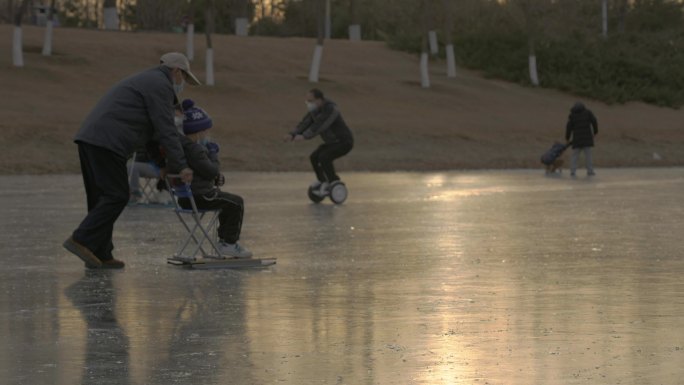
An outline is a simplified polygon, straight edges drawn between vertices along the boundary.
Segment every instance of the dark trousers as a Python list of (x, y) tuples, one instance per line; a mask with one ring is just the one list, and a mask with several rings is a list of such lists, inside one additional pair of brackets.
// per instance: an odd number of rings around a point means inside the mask
[(319, 146), (310, 156), (311, 163), (316, 174), (318, 181), (323, 182), (332, 182), (340, 179), (338, 175), (336, 174), (333, 163), (334, 160), (343, 156), (350, 152), (353, 147), (353, 143), (348, 143), (340, 142), (338, 143), (325, 143)]
[[(203, 195), (193, 195), (198, 209), (205, 210), (220, 209), (218, 233), (219, 239), (227, 243), (232, 244), (236, 243), (240, 237), (244, 211), (244, 203), (243, 198), (237, 195), (216, 190), (218, 191)], [(189, 199), (185, 198), (180, 198), (179, 203), (184, 209), (191, 209), (191, 204)]]
[(73, 239), (87, 248), (101, 260), (105, 261), (113, 258), (112, 253), (113, 248), (112, 235), (115, 222), (128, 203), (129, 193), (126, 159), (107, 149), (80, 142), (78, 148), (82, 174), (87, 197), (88, 213), (79, 226), (73, 233)]

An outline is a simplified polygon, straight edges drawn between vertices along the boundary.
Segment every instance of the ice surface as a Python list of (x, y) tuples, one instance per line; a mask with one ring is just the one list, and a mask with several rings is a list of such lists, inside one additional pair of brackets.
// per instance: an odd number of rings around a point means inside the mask
[(242, 242), (259, 257), (278, 257), (278, 264), (267, 269), (190, 271), (165, 264), (183, 230), (169, 208), (130, 207), (121, 216), (115, 230), (115, 255), (128, 263), (125, 271), (85, 271), (81, 262), (60, 246), (84, 215), (85, 201), (80, 176), (0, 176), (2, 208), (0, 223), (0, 384), (352, 384), (680, 384), (684, 375), (684, 168), (604, 170), (594, 179), (547, 178), (539, 171), (412, 173), (343, 173), (350, 195), (345, 205), (310, 204), (305, 195), (312, 174), (228, 173), (226, 189), (245, 197), (246, 211)]

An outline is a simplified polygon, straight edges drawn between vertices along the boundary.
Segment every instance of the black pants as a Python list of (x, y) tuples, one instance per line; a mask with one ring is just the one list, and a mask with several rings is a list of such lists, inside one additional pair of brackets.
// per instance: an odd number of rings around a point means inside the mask
[(128, 203), (129, 191), (126, 159), (107, 149), (80, 142), (78, 146), (82, 174), (87, 197), (88, 213), (79, 226), (73, 233), (73, 239), (86, 247), (102, 261), (111, 260), (113, 247), (112, 235), (115, 222)]
[[(241, 231), (244, 211), (244, 201), (240, 196), (226, 192), (218, 191), (203, 195), (193, 195), (198, 209), (220, 209), (218, 233), (219, 239), (227, 243), (234, 244), (239, 240)], [(187, 209), (191, 208), (190, 200), (186, 198), (180, 198), (179, 203), (183, 208)]]
[(353, 147), (353, 143), (338, 142), (340, 143), (325, 143), (319, 146), (310, 156), (311, 163), (316, 174), (318, 181), (323, 182), (332, 182), (340, 179), (338, 175), (336, 174), (333, 163), (334, 160), (343, 156), (350, 152)]

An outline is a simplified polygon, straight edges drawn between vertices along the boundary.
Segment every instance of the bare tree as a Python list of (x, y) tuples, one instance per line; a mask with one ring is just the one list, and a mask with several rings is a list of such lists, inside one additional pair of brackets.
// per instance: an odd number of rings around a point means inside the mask
[(447, 61), (447, 76), (451, 78), (456, 77), (456, 70), (454, 49), (453, 42), (453, 13), (452, 0), (443, 0), (445, 23), (445, 46)]
[(47, 56), (51, 56), (52, 50), (53, 31), (54, 21), (55, 0), (51, 0), (47, 14), (46, 28), (45, 31), (43, 47), (42, 51), (42, 55)]
[(425, 88), (430, 88), (429, 69), (428, 38), (429, 34), (429, 17), (428, 0), (422, 0), (421, 3), (422, 9), (421, 16), (422, 20), (421, 24), (422, 38), (422, 43), (420, 61), (421, 87)]
[(317, 19), (317, 43), (315, 47), (309, 75), (309, 81), (316, 84), (319, 80), (320, 67), (322, 58), (325, 33), (325, 3), (328, 0), (316, 0), (315, 2)]
[(207, 3), (205, 13), (205, 26), (206, 44), (207, 44), (205, 57), (206, 65), (206, 77), (205, 81), (207, 86), (212, 86), (215, 84), (214, 79), (214, 59), (212, 41), (212, 35), (214, 28), (214, 0), (208, 0)]
[(607, 38), (608, 34), (608, 0), (602, 0), (602, 34), (603, 38)]
[(15, 26), (13, 36), (13, 65), (16, 67), (24, 67), (23, 54), (23, 40), (22, 27), (21, 23), (28, 6), (29, 0), (23, 0), (20, 6), (17, 10), (15, 14), (14, 21)]
[(361, 41), (361, 26), (358, 20), (358, 16), (357, 1), (355, 0), (350, 0), (350, 20), (351, 22), (349, 26), (348, 34), (351, 41)]
[(249, 0), (240, 0), (240, 1), (237, 7), (238, 9), (238, 15), (235, 19), (235, 36), (248, 36), (249, 24)]
[(627, 13), (629, 5), (628, 4), (628, 0), (618, 0), (618, 18), (617, 29), (619, 33), (623, 33), (625, 30), (625, 26)]
[(193, 0), (188, 0), (189, 7), (188, 8), (188, 16), (186, 30), (186, 55), (189, 61), (194, 60), (194, 4)]
[(325, 39), (331, 39), (332, 30), (331, 9), (331, 0), (325, 0)]
[(108, 30), (119, 30), (119, 18), (117, 10), (117, 0), (104, 0), (103, 5), (103, 14), (104, 28)]
[(529, 76), (531, 84), (535, 86), (540, 85), (539, 81), (536, 52), (536, 40), (541, 34), (541, 20), (543, 12), (543, 7), (546, 0), (516, 0), (511, 2), (516, 5), (521, 14), (522, 23), (526, 32), (528, 43), (528, 62)]

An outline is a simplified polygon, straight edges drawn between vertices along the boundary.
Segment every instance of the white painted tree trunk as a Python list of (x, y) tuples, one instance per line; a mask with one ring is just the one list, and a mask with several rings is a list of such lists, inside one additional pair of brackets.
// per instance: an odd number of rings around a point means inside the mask
[(47, 20), (46, 25), (44, 38), (44, 42), (42, 51), (42, 55), (47, 56), (51, 56), (52, 51), (53, 29), (53, 24), (54, 24), (53, 20)]
[(215, 85), (214, 78), (214, 61), (213, 48), (207, 48), (206, 51), (205, 62), (206, 60), (206, 85), (211, 86)]
[(13, 36), (13, 65), (16, 67), (24, 67), (23, 54), (23, 48), (22, 43), (23, 39), (22, 34), (22, 26), (15, 26)]
[(349, 40), (352, 41), (360, 41), (361, 39), (361, 26), (358, 24), (353, 24), (349, 26)]
[(427, 52), (423, 52), (421, 55), (420, 62), (421, 85), (424, 88), (430, 88), (429, 69), (429, 56)]
[(119, 30), (119, 19), (116, 7), (108, 7), (103, 9), (104, 28), (107, 30)]
[(438, 42), (437, 35), (436, 31), (432, 30), (428, 32), (430, 51), (431, 55), (437, 55), (439, 52)]
[(451, 78), (456, 77), (456, 70), (455, 57), (453, 44), (449, 44), (446, 46), (447, 68), (447, 76)]
[(331, 20), (331, 0), (324, 0), (326, 1), (325, 10), (325, 39), (331, 39), (332, 26), (331, 25), (332, 21)]
[(316, 84), (319, 80), (319, 74), (323, 51), (323, 46), (318, 44), (315, 47), (309, 75), (309, 81)]
[(531, 83), (535, 86), (539, 86), (539, 83), (537, 67), (536, 55), (529, 55), (529, 71), (530, 79)]
[(248, 36), (248, 28), (249, 24), (247, 18), (236, 18), (235, 21), (235, 35), (243, 37)]
[(194, 59), (194, 24), (190, 22), (187, 26), (186, 39), (186, 55), (189, 61), (195, 60)]
[(608, 4), (607, 0), (602, 0), (602, 34), (604, 38), (606, 38), (608, 34)]

